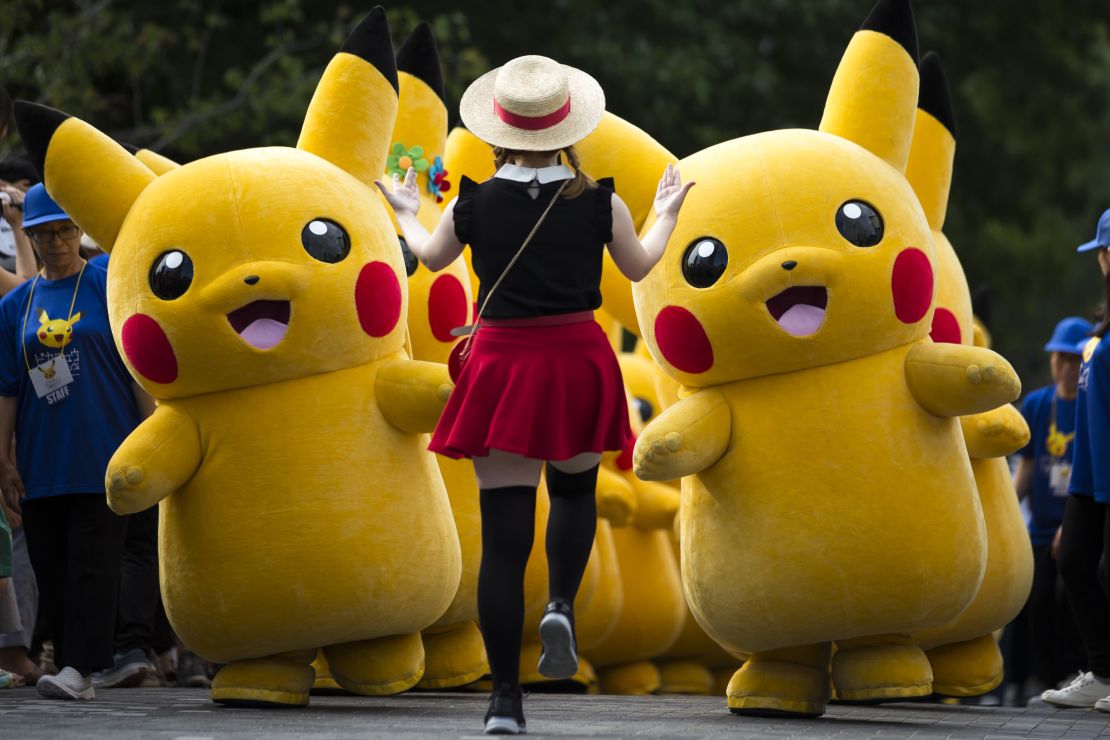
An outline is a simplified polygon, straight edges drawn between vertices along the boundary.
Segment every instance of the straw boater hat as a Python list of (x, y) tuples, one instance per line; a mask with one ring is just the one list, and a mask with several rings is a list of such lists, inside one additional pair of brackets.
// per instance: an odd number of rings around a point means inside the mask
[(602, 89), (596, 80), (586, 73), (542, 56), (530, 55), (517, 58), (485, 74), (472, 83), (465, 92), (460, 103), (460, 112), (464, 125), (479, 138), (492, 145), (514, 150), (531, 151), (553, 151), (569, 146), (581, 140), (596, 128), (604, 111), (605, 101)]

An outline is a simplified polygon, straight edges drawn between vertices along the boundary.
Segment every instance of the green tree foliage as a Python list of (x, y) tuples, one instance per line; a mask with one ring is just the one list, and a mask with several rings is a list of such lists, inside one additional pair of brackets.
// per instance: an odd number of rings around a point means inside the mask
[[(1110, 204), (1110, 17), (1104, 1), (916, 0), (921, 49), (939, 51), (950, 75), (960, 130), (955, 180), (946, 231), (960, 253), (974, 289), (989, 289), (989, 317), (997, 348), (1014, 362), (1030, 387), (1048, 379), (1042, 346), (1056, 319), (1071, 313), (1089, 313), (1101, 297), (1094, 261), (1073, 255), (1073, 246), (1092, 237), (1096, 216)], [(817, 125), (834, 68), (852, 32), (869, 10), (871, 0), (645, 0), (604, 3), (588, 0), (448, 2), (416, 0), (387, 8), (398, 44), (420, 18), (430, 21), (437, 36), (451, 102), (480, 73), (522, 53), (541, 53), (588, 70), (602, 81), (611, 110), (643, 127), (681, 157), (724, 139), (768, 129)], [(331, 0), (162, 0), (6, 0), (0, 16), (0, 81), (16, 96), (44, 102), (85, 117), (116, 137), (187, 159), (243, 146), (294, 143), (307, 100), (327, 59), (370, 4)], [(19, 144), (12, 133), (0, 152)]]

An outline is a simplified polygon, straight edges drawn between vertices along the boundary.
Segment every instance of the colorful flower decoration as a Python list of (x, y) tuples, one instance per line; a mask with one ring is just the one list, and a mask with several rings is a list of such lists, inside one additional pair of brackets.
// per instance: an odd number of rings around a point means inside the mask
[(441, 156), (436, 156), (431, 166), (428, 171), (429, 180), (428, 185), (429, 192), (434, 196), (437, 203), (443, 202), (444, 198), (442, 194), (450, 190), (451, 184), (446, 177), (449, 173), (444, 167)]
[(420, 146), (407, 147), (402, 143), (398, 142), (393, 144), (387, 160), (387, 170), (390, 175), (394, 174), (404, 177), (409, 167), (413, 167), (417, 173), (422, 173), (428, 170), (429, 166), (428, 160), (424, 158), (424, 149)]

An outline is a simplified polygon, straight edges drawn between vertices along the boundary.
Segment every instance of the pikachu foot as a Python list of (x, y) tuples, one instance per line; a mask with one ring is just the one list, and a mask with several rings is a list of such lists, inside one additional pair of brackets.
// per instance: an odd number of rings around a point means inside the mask
[(832, 674), (837, 699), (841, 701), (874, 703), (926, 696), (932, 693), (932, 670), (924, 653), (907, 635), (886, 635), (839, 641), (832, 663)]
[(341, 687), (353, 693), (370, 696), (390, 695), (408, 690), (419, 682), (424, 672), (424, 651), (419, 632), (406, 635), (399, 635), (327, 646), (324, 651), (332, 676)]
[(309, 692), (314, 682), (314, 672), (310, 664), (316, 653), (315, 649), (285, 653), (265, 658), (237, 661), (225, 665), (217, 674), (212, 683), (211, 697), (214, 702), (231, 706), (248, 707), (283, 707), (304, 706), (309, 703)]
[(659, 669), (652, 663), (648, 661), (640, 661), (616, 666), (610, 666), (599, 670), (599, 678), (601, 693), (606, 694), (633, 695), (648, 695), (658, 692), (661, 687), (661, 678)]
[(419, 689), (443, 689), (459, 687), (476, 681), (488, 672), (488, 665), (482, 636), (475, 621), (468, 621), (434, 633), (426, 631), (421, 635), (425, 653), (425, 672), (418, 685)]
[(728, 707), (733, 714), (752, 716), (799, 717), (815, 717), (823, 714), (831, 695), (831, 687), (828, 667), (831, 643), (818, 644), (753, 653), (751, 657), (732, 677), (727, 688)]
[(933, 691), (937, 694), (949, 697), (970, 697), (983, 695), (995, 689), (1003, 681), (1003, 659), (997, 643), (992, 635), (986, 635), (969, 641), (936, 647), (926, 653), (933, 670)]
[(324, 655), (323, 651), (319, 651), (311, 666), (315, 672), (315, 680), (312, 689), (312, 693), (322, 694), (335, 693), (346, 693), (344, 689), (337, 683), (331, 675), (330, 668)]
[(658, 663), (661, 677), (661, 687), (659, 693), (666, 694), (709, 695), (713, 692), (714, 684), (714, 677), (711, 671), (703, 665), (691, 660), (674, 659)]

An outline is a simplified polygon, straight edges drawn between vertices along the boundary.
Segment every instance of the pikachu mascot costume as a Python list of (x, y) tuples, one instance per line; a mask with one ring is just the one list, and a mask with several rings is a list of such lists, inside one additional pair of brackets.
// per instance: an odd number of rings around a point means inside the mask
[[(993, 690), (1003, 679), (1002, 655), (992, 633), (1013, 621), (1026, 601), (1032, 584), (1032, 551), (1006, 458), (1023, 447), (1029, 439), (1029, 428), (1018, 410), (1008, 404), (991, 411), (960, 419), (986, 524), (987, 560), (985, 575), (975, 600), (957, 619), (943, 626), (914, 633), (915, 641), (925, 650), (933, 670), (933, 692), (954, 697), (976, 696)], [(957, 344), (974, 344), (975, 333), (970, 289), (956, 253), (942, 231), (948, 201), (956, 139), (950, 96), (939, 57), (929, 52), (921, 62), (921, 91), (907, 173), (932, 228), (938, 266), (938, 292), (931, 333), (933, 341)]]
[(850, 43), (835, 75), (819, 130), (771, 131), (722, 143), (682, 160), (683, 175), (696, 182), (660, 265), (633, 290), (640, 327), (656, 361), (687, 388), (684, 398), (657, 417), (637, 440), (633, 462), (638, 476), (654, 481), (684, 477), (681, 520), (682, 576), (691, 609), (703, 628), (730, 652), (752, 654), (728, 686), (728, 705), (736, 713), (822, 714), (831, 695), (830, 677), (846, 700), (869, 700), (926, 695), (933, 689), (929, 662), (909, 634), (946, 624), (966, 609), (979, 588), (986, 562), (985, 528), (958, 417), (992, 410), (1018, 397), (1020, 383), (1007, 361), (986, 349), (930, 341), (937, 263), (928, 222), (905, 175), (918, 96), (916, 29), (908, 0), (881, 0)]
[[(669, 540), (678, 506), (678, 490), (664, 484), (639, 480), (631, 472), (631, 452), (631, 448), (623, 454), (606, 453), (599, 472), (599, 494), (603, 490), (601, 481), (612, 481), (614, 486), (623, 482), (631, 496), (629, 514), (615, 521), (610, 533), (622, 597), (613, 629), (604, 641), (585, 649), (585, 656), (597, 670), (601, 692), (609, 694), (644, 695), (659, 692), (663, 687), (661, 671), (654, 661), (674, 643), (684, 625), (685, 607), (676, 557)], [(620, 352), (620, 325), (599, 311), (600, 320), (609, 322), (609, 333), (624, 373), (626, 355)], [(643, 425), (639, 404), (629, 391), (630, 422), (635, 434)]]
[[(716, 672), (728, 669), (724, 684), (740, 664), (739, 659), (729, 654), (709, 638), (690, 612), (683, 594), (680, 599), (686, 610), (682, 628), (677, 638), (666, 652), (655, 660), (660, 676), (660, 693), (709, 695), (717, 688)], [(638, 415), (640, 423), (646, 425), (669, 404), (661, 397), (659, 387), (660, 370), (643, 351), (641, 341), (636, 352), (622, 353), (619, 357), (623, 377), (632, 397), (631, 409)], [(677, 516), (668, 534), (676, 562), (680, 556)]]
[[(428, 24), (419, 24), (398, 52), (399, 108), (386, 166), (386, 178), (395, 173), (403, 175), (409, 166), (417, 167), (422, 204), (418, 216), (431, 233), (439, 220), (439, 204), (451, 200), (451, 184), (443, 157), (448, 128), (448, 117), (439, 55)], [(471, 461), (435, 456), (445, 483), (461, 545), (462, 576), (453, 602), (437, 623), (423, 632), (427, 666), (419, 688), (442, 689), (464, 685), (480, 678), (488, 670), (483, 642), (477, 623), (477, 578), (481, 552), (481, 536), (478, 486)], [(409, 286), (408, 325), (414, 359), (445, 364), (456, 339), (450, 330), (471, 323), (472, 308), (471, 285), (466, 262), (461, 258), (435, 274), (421, 266), (399, 235)]]
[(92, 126), (49, 108), (21, 103), (17, 112), (20, 129), (52, 195), (112, 256), (109, 271), (110, 319), (120, 351), (137, 381), (159, 401), (157, 409), (119, 448), (106, 471), (109, 504), (122, 515), (160, 503), (161, 582), (167, 614), (182, 640), (205, 659), (226, 663), (213, 682), (212, 699), (229, 704), (304, 705), (314, 678), (310, 663), (321, 647), (340, 686), (370, 695), (403, 691), (419, 682), (425, 665), (420, 632), (437, 621), (453, 601), (460, 575), (459, 544), (442, 478), (425, 445), (451, 387), (444, 366), (408, 360), (403, 351), (407, 292), (395, 230), (370, 184), (382, 171), (397, 108), (397, 71), (384, 12), (376, 7), (349, 37), (328, 66), (312, 100), (298, 145), (237, 151), (200, 160), (158, 176)]

